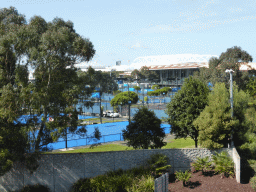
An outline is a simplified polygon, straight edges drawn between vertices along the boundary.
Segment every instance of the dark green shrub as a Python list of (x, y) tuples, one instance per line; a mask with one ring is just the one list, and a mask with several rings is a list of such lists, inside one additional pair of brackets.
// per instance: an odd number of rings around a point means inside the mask
[(147, 162), (151, 170), (152, 171), (154, 172), (153, 175), (155, 177), (159, 176), (165, 173), (165, 172), (169, 172), (169, 170), (171, 167), (171, 165), (167, 165), (167, 161), (169, 160), (166, 155), (160, 154), (155, 154), (151, 155), (151, 158), (147, 160)]
[(33, 185), (27, 185), (23, 187), (20, 191), (21, 192), (42, 192), (40, 191), (45, 192), (50, 192), (50, 189), (46, 186), (40, 184), (37, 184)]
[(175, 172), (175, 175), (176, 179), (183, 182), (183, 186), (185, 186), (188, 181), (191, 177), (192, 174), (187, 170), (186, 169), (185, 173), (181, 172), (183, 171)]
[(250, 184), (254, 191), (256, 191), (256, 176), (252, 177), (250, 180)]
[(90, 178), (82, 178), (84, 179), (80, 179), (72, 185), (71, 190), (71, 192), (93, 192), (91, 188)]
[(230, 157), (229, 157), (227, 152), (223, 151), (220, 153), (215, 152), (216, 155), (212, 157), (213, 159), (212, 163), (213, 161), (214, 167), (216, 172), (221, 174), (221, 178), (224, 174), (225, 177), (234, 177), (234, 163)]
[(192, 163), (192, 167), (197, 171), (202, 171), (203, 176), (205, 173), (206, 172), (210, 170), (212, 170), (211, 162), (209, 162), (209, 158), (208, 156), (204, 158), (200, 158), (198, 157), (196, 162)]
[(251, 160), (247, 160), (249, 164), (249, 165), (253, 171), (253, 175), (255, 175), (256, 173), (256, 160), (255, 160), (249, 159)]

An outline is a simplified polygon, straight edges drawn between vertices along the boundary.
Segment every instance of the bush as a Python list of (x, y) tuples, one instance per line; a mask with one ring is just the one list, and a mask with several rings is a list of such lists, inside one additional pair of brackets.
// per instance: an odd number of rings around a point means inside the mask
[(203, 158), (200, 158), (198, 157), (196, 162), (192, 163), (192, 167), (197, 171), (202, 171), (203, 176), (204, 175), (206, 171), (210, 170), (212, 169), (211, 164), (212, 163), (208, 161), (209, 159), (208, 155), (207, 157)]
[(220, 153), (215, 152), (216, 154), (217, 155), (213, 156), (213, 162), (215, 167), (215, 171), (221, 174), (221, 178), (224, 174), (225, 177), (231, 176), (229, 177), (234, 177), (234, 163), (230, 157), (229, 157), (227, 152), (223, 151)]
[(160, 86), (158, 85), (154, 85), (150, 88), (153, 89), (160, 89)]
[(27, 185), (23, 187), (20, 191), (21, 192), (41, 192), (39, 191), (46, 192), (50, 192), (50, 189), (46, 186), (40, 184), (37, 184), (33, 185)]
[(83, 178), (85, 179), (80, 179), (72, 185), (71, 192), (92, 192), (90, 180), (90, 178)]
[(183, 182), (183, 186), (185, 186), (187, 181), (191, 178), (191, 174), (187, 169), (184, 174), (182, 171), (176, 172), (175, 171), (175, 175), (176, 179)]
[(254, 191), (256, 191), (256, 176), (252, 177), (250, 180), (250, 184)]
[(171, 167), (171, 165), (167, 165), (167, 161), (169, 160), (166, 155), (160, 154), (155, 154), (151, 155), (151, 158), (147, 160), (147, 164), (148, 163), (151, 170), (152, 172), (153, 170), (153, 175), (155, 178), (159, 176), (160, 176), (166, 172), (168, 172)]

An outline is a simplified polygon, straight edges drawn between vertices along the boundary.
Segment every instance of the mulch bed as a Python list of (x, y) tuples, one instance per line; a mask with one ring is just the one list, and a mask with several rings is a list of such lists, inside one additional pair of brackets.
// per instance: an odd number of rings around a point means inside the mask
[(171, 192), (177, 192), (181, 191), (184, 192), (188, 191), (199, 192), (220, 192), (218, 191), (224, 192), (228, 192), (226, 191), (233, 192), (255, 192), (252, 188), (249, 183), (245, 184), (237, 183), (236, 179), (234, 178), (221, 178), (221, 175), (215, 175), (214, 172), (209, 172), (207, 176), (202, 175), (202, 172), (192, 172), (192, 175), (190, 179), (187, 183), (187, 186), (183, 187), (183, 182), (181, 181), (176, 181), (174, 173), (169, 175), (169, 180), (168, 191)]

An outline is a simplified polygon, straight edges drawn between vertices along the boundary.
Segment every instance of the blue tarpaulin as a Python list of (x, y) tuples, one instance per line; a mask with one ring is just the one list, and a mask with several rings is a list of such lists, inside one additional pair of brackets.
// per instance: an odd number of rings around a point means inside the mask
[(129, 88), (129, 91), (135, 91), (135, 88)]
[(121, 84), (123, 84), (123, 82), (124, 81), (120, 80), (116, 83)]
[(129, 85), (125, 84), (123, 86), (125, 87)]

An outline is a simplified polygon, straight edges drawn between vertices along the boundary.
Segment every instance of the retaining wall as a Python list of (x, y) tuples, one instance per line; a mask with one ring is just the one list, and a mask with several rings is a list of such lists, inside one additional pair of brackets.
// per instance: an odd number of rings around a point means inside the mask
[[(211, 161), (214, 154), (214, 151), (202, 148), (189, 148), (185, 149), (148, 149), (144, 150), (142, 149), (127, 151), (96, 152), (88, 153), (52, 154), (45, 154), (41, 156), (40, 165), (38, 169), (31, 175), (28, 170), (26, 170), (23, 164), (19, 163), (14, 164), (14, 168), (10, 171), (0, 178), (0, 191), (15, 190), (21, 189), (24, 185), (40, 183), (49, 187), (52, 192), (69, 191), (72, 184), (81, 178), (88, 178), (102, 175), (108, 171), (112, 170), (116, 170), (120, 168), (124, 170), (130, 169), (141, 165), (146, 166), (146, 160), (149, 159), (152, 154), (160, 153), (166, 155), (169, 159), (168, 164), (172, 166), (169, 173), (171, 174), (180, 170), (184, 171), (190, 168), (190, 164), (197, 159), (197, 157), (203, 158), (204, 157), (209, 156)], [(237, 157), (236, 150), (229, 148), (222, 148), (224, 149), (216, 150), (217, 152), (226, 151), (229, 153), (230, 157)], [(239, 168), (239, 172), (235, 173), (240, 175), (240, 164), (236, 163)]]

